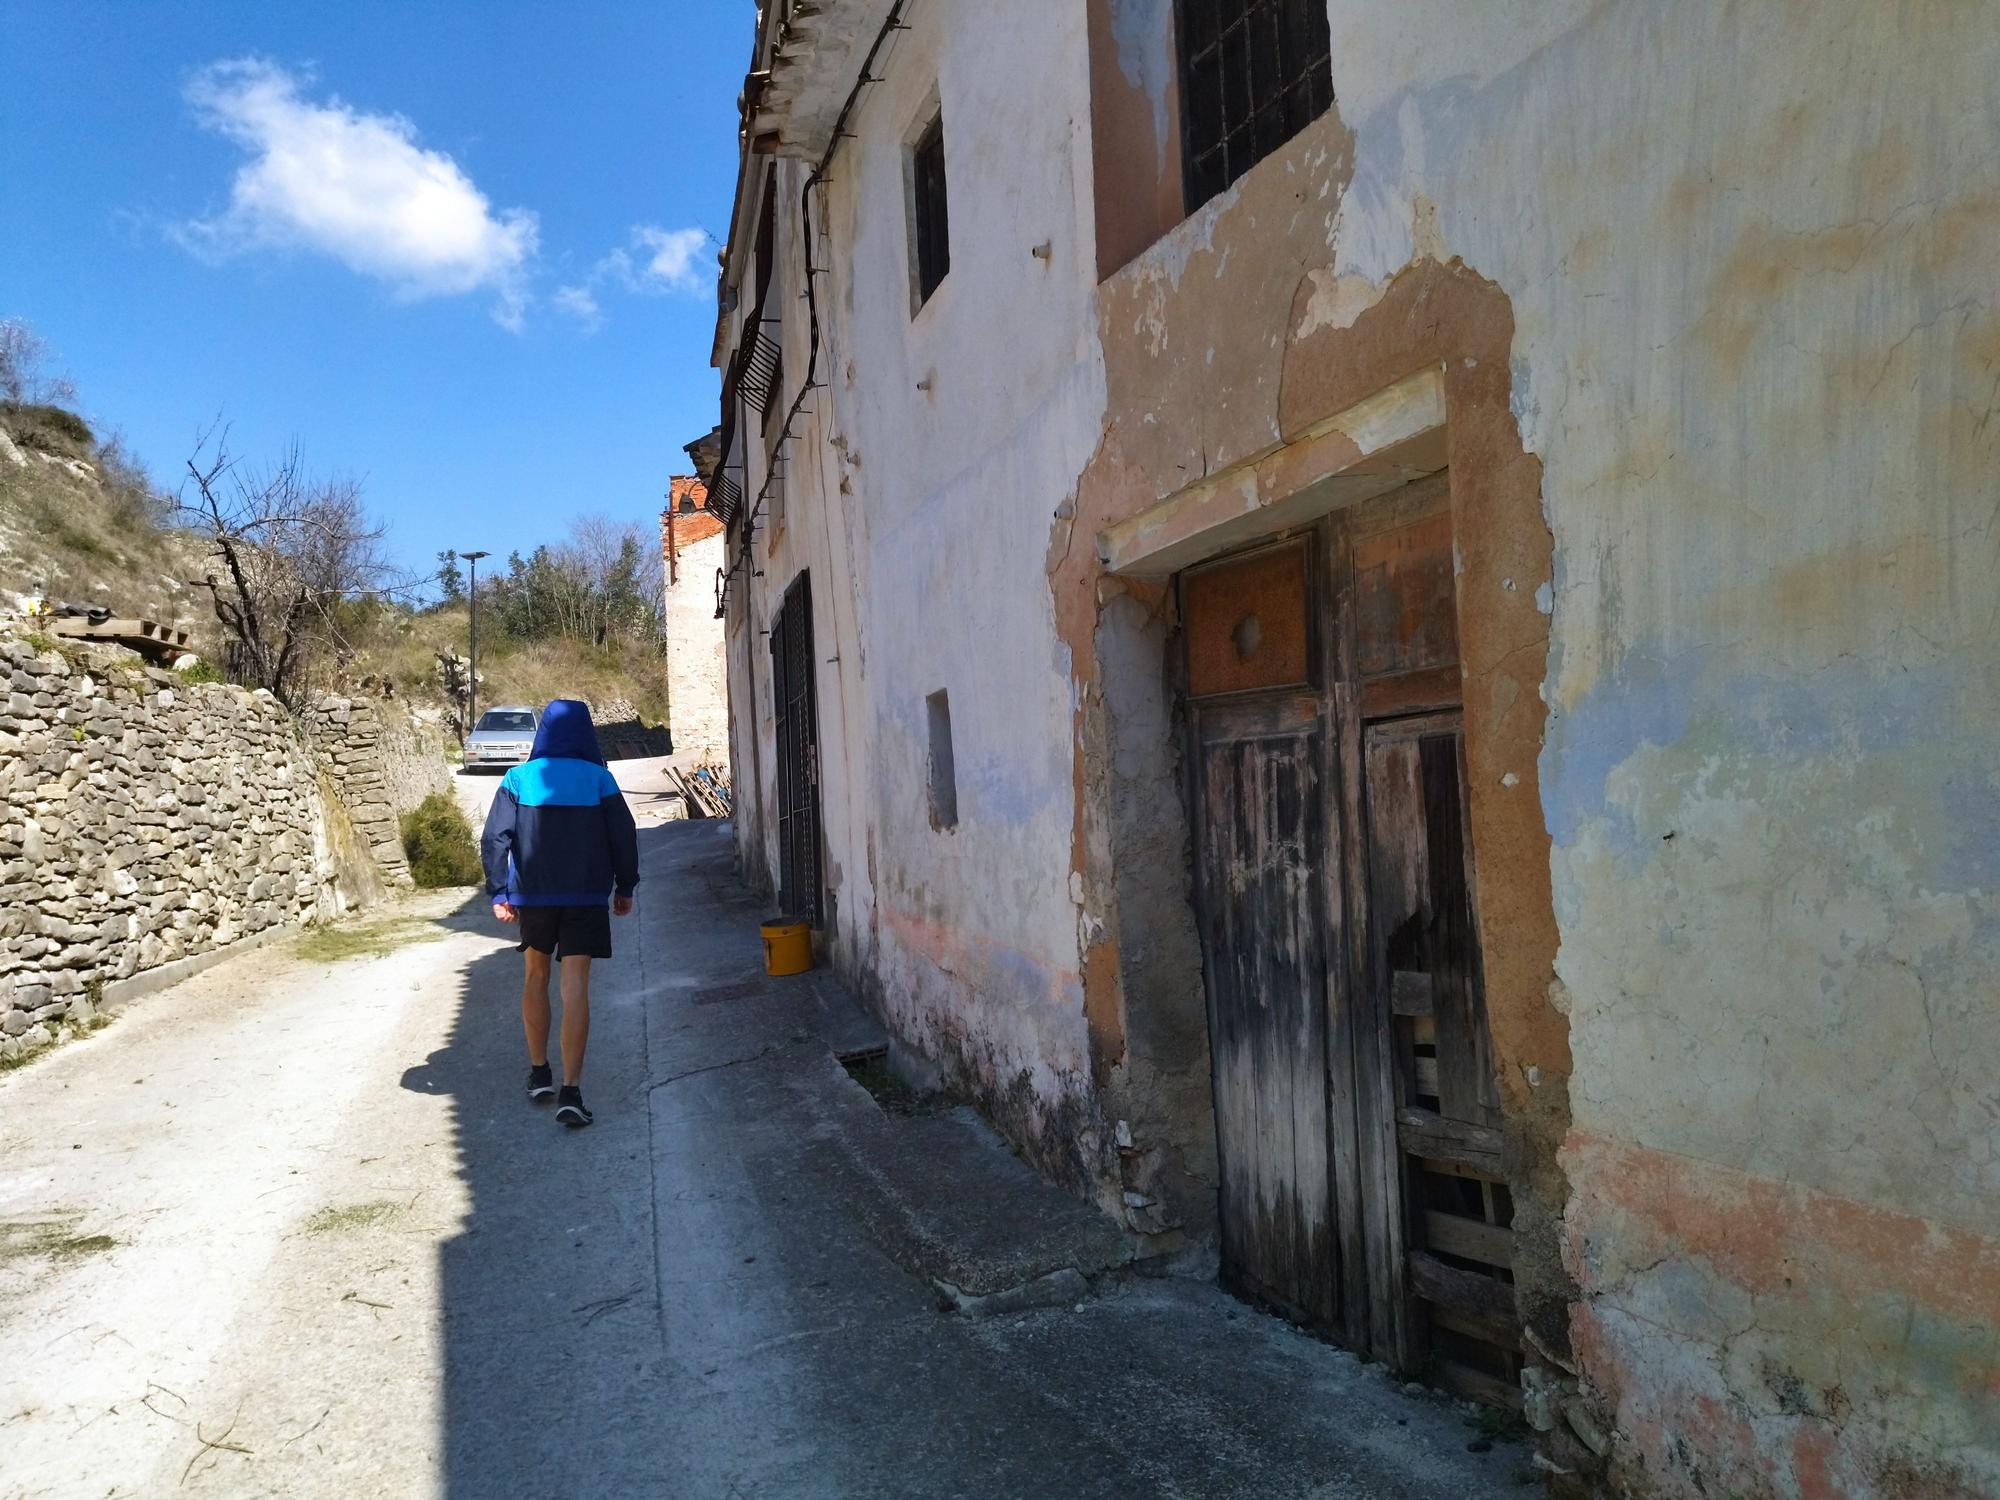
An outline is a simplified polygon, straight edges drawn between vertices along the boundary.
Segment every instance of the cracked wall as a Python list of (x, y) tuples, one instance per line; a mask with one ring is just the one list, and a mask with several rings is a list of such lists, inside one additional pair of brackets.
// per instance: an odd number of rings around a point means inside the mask
[(1509, 397), (1541, 479), (1555, 553), (1541, 792), (1561, 942), (1556, 989), (1575, 1054), (1564, 1249), (1579, 1284), (1574, 1361), (1613, 1428), (1608, 1456), (1619, 1485), (1669, 1495), (1991, 1494), (2000, 1491), (1996, 1170), (1995, 855), (2000, 843), (1991, 581), (1996, 573), (1994, 410), (2000, 342), (1990, 271), (2000, 239), (1991, 73), (2000, 45), (1991, 11), (1959, 6), (1678, 6), (1640, 3), (1456, 10), (1333, 6), (1336, 99), (1354, 134), (1355, 167), (1334, 236), (1334, 287), (1378, 285), (1423, 252), (1459, 258), (1506, 293), (1514, 314)]
[[(918, 7), (884, 86), (869, 93), (833, 191), (827, 426), (810, 426), (732, 631), (732, 684), (769, 681), (757, 628), (802, 565), (824, 605), (820, 689), (834, 957), (901, 1032), (953, 1068), (1036, 1161), (1145, 1230), (1212, 1227), (1215, 1152), (1170, 691), (1171, 601), (1159, 587), (1107, 575), (1097, 551), (1105, 530), (1226, 470), (1251, 504), (1285, 496), (1344, 460), (1322, 420), (1427, 369), (1445, 385), (1480, 926), (1519, 1213), (1521, 1304), (1545, 1380), (1581, 1398), (1538, 1408), (1559, 1461), (1637, 1495), (1952, 1495), (1996, 1492), (2000, 1041), (1991, 1027), (2000, 774), (1992, 605), (2000, 172), (1990, 78), (2000, 45), (1985, 8), (1919, 0), (1902, 7), (1617, 3), (1332, 5), (1335, 111), (1147, 249), (1126, 250), (1162, 219), (1172, 85), (1155, 52), (1121, 60), (1145, 5), (1106, 2), (1030, 39), (980, 6)], [(899, 142), (932, 86), (946, 103), (954, 268), (935, 304), (910, 317)], [(960, 772), (960, 828), (941, 834), (926, 819), (923, 697), (949, 688)], [(1091, 137), (1108, 79), (1128, 154)], [(1100, 211), (1121, 169), (1138, 183), (1129, 213)]]
[[(2000, 813), (1991, 587), (1996, 555), (1992, 416), (2000, 352), (1990, 275), (2000, 222), (1986, 73), (2000, 49), (1990, 15), (1929, 3), (1896, 15), (1837, 6), (1571, 5), (1333, 7), (1336, 118), (1323, 121), (1104, 283), (1099, 308), (1109, 407), (1105, 437), (1058, 532), (1051, 586), (1078, 684), (1081, 787), (1073, 860), (1105, 933), (1119, 932), (1121, 897), (1119, 784), (1097, 746), (1119, 743), (1105, 634), (1123, 590), (1072, 545), (1223, 469), (1267, 500), (1311, 422), (1429, 362), (1447, 371), (1480, 916), (1516, 1178), (1525, 1182), (1523, 1309), (1553, 1378), (1579, 1373), (1586, 1402), (1557, 1435), (1566, 1462), (1608, 1461), (1615, 1484), (1668, 1495), (1995, 1492), (1996, 1041), (1990, 1025)], [(1083, 967), (1097, 1053), (1121, 1067), (1148, 1027), (1186, 1028), (1117, 948)]]

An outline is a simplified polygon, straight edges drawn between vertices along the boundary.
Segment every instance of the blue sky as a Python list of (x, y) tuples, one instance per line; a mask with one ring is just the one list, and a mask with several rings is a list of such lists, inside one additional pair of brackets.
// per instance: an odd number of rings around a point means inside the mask
[(681, 446), (714, 423), (714, 235), (726, 234), (736, 148), (735, 104), (750, 50), (751, 0), (631, 0), (627, 3), (274, 3), (9, 0), (0, 65), (0, 318), (22, 318), (52, 346), (93, 421), (121, 432), (161, 482), (173, 485), (199, 429), (222, 414), (235, 452), (259, 460), (296, 437), (313, 467), (358, 478), (400, 561), (427, 566), (438, 548), (528, 549), (585, 512), (646, 521), (658, 511), (669, 474), (688, 468)]

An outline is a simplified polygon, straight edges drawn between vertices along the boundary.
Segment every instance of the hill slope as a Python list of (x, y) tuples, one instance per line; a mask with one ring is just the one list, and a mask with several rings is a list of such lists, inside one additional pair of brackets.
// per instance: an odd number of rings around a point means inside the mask
[(109, 605), (117, 612), (188, 625), (205, 634), (208, 623), (206, 593), (187, 584), (201, 566), (199, 546), (166, 527), (166, 507), (115, 444), (99, 443), (80, 419), (58, 408), (0, 404), (0, 604), (19, 609), (27, 597), (38, 592), (55, 601)]

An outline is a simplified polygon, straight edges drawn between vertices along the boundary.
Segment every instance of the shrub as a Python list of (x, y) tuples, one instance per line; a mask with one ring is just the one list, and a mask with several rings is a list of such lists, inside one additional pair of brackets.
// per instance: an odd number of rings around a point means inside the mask
[(71, 458), (89, 459), (94, 456), (95, 438), (88, 424), (77, 414), (53, 405), (16, 403), (0, 403), (0, 418), (16, 439), (24, 445)]
[(177, 668), (176, 673), (181, 682), (191, 685), (206, 684), (226, 684), (229, 680), (223, 670), (207, 657), (198, 657), (194, 665), (186, 668)]
[(484, 880), (483, 869), (469, 823), (451, 793), (431, 793), (415, 810), (403, 816), (400, 823), (403, 844), (414, 882), (419, 887), (431, 888), (474, 885)]

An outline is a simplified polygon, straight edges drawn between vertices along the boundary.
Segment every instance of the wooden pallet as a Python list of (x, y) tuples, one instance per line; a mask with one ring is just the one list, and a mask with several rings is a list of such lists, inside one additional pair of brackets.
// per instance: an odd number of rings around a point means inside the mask
[(151, 620), (135, 618), (112, 618), (95, 622), (79, 616), (55, 616), (47, 622), (47, 631), (55, 637), (96, 641), (127, 647), (158, 661), (167, 661), (193, 650), (190, 631)]

